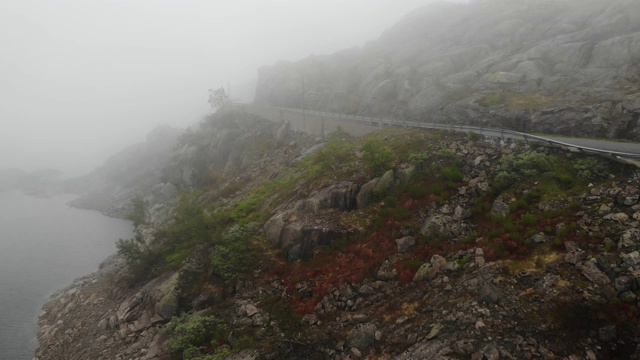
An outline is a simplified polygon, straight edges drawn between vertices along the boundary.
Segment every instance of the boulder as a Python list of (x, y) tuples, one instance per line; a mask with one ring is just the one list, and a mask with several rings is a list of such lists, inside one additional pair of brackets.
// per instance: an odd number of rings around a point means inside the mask
[(583, 275), (592, 282), (600, 286), (610, 285), (611, 283), (610, 279), (598, 268), (596, 262), (592, 261), (582, 261), (575, 266), (580, 269)]
[(549, 239), (547, 235), (542, 232), (532, 236), (530, 239), (532, 242), (537, 244), (544, 243), (548, 242)]
[(398, 274), (396, 269), (392, 267), (392, 265), (389, 261), (385, 261), (382, 266), (378, 269), (376, 276), (377, 279), (384, 281), (389, 281), (393, 280), (397, 278)]
[(280, 237), (278, 244), (278, 248), (288, 248), (292, 246), (301, 242), (303, 235), (303, 224), (300, 222), (296, 222), (285, 225), (281, 232)]
[(288, 213), (284, 212), (275, 215), (266, 222), (264, 226), (264, 230), (267, 240), (275, 247), (280, 247), (280, 242), (281, 234), (285, 226), (285, 220), (289, 215)]
[(451, 216), (441, 215), (435, 215), (426, 220), (420, 231), (422, 235), (429, 236), (435, 236), (442, 235), (451, 236), (450, 227), (452, 220)]
[(381, 176), (373, 189), (373, 192), (380, 192), (385, 191), (390, 189), (394, 186), (395, 182), (394, 171), (392, 170), (388, 170), (388, 171), (384, 173), (382, 177)]
[(379, 181), (379, 177), (368, 182), (361, 186), (356, 199), (357, 208), (361, 209), (367, 206), (374, 200), (373, 191)]
[(491, 214), (497, 216), (506, 216), (510, 213), (509, 206), (510, 205), (506, 204), (503, 200), (497, 199), (493, 202), (491, 210)]
[(411, 236), (406, 236), (395, 240), (397, 244), (397, 252), (400, 253), (404, 253), (408, 252), (414, 247), (416, 243), (415, 239)]
[(364, 323), (356, 326), (351, 330), (347, 336), (346, 343), (346, 348), (357, 348), (358, 350), (365, 351), (371, 347), (375, 341), (376, 326), (371, 323)]

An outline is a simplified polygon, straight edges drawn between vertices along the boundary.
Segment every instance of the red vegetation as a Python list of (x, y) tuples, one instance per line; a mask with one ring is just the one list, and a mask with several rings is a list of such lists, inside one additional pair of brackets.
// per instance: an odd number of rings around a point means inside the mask
[[(373, 276), (373, 271), (378, 268), (383, 261), (395, 252), (396, 248), (394, 240), (388, 237), (381, 232), (376, 232), (370, 236), (355, 242), (340, 250), (324, 249), (319, 249), (309, 262), (281, 263), (273, 270), (274, 274), (281, 274), (287, 288), (290, 292), (295, 294), (291, 300), (296, 313), (312, 313), (316, 304), (325, 296), (330, 287), (338, 287), (345, 284), (358, 283)], [(306, 281), (312, 284), (310, 297), (304, 297), (298, 294), (295, 289), (297, 282)]]

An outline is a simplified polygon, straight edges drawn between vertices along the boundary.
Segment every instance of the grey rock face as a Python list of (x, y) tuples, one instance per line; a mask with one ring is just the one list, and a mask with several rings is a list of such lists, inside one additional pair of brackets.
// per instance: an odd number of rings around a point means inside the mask
[[(329, 56), (309, 58), (295, 63), (281, 63), (261, 69), (258, 80), (255, 102), (280, 106), (301, 107), (301, 83), (299, 73), (304, 73), (308, 108), (349, 114), (374, 115), (432, 120), (450, 123), (490, 124), (528, 131), (544, 131), (564, 134), (640, 138), (637, 123), (631, 113), (640, 111), (638, 96), (640, 85), (632, 82), (622, 84), (619, 79), (633, 79), (640, 73), (637, 64), (640, 59), (640, 30), (634, 24), (640, 23), (636, 3), (627, 0), (572, 2), (509, 2), (493, 0), (476, 2), (466, 5), (450, 4), (419, 9), (385, 32), (381, 38), (360, 49), (352, 49)], [(554, 117), (543, 112), (550, 109), (557, 109)]]

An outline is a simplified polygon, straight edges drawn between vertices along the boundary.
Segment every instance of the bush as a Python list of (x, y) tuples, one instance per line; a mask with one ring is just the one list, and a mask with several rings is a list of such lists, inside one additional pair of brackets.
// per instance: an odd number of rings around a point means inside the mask
[(444, 178), (448, 180), (449, 182), (456, 183), (463, 181), (464, 177), (463, 173), (457, 167), (453, 166), (450, 166), (443, 168), (441, 172)]
[(520, 198), (515, 202), (510, 204), (509, 207), (510, 212), (515, 212), (521, 209), (525, 209), (529, 208), (530, 205), (526, 198)]
[(508, 188), (516, 182), (525, 179), (531, 178), (535, 176), (549, 172), (553, 169), (553, 162), (551, 157), (541, 153), (529, 153), (515, 156), (511, 155), (504, 155), (500, 164), (496, 172), (495, 180), (499, 188)]
[(467, 136), (470, 140), (475, 141), (479, 139), (480, 139), (480, 134), (476, 133), (472, 131), (468, 131), (467, 134)]
[(140, 233), (137, 231), (135, 237), (131, 239), (118, 239), (116, 242), (116, 247), (119, 255), (124, 256), (128, 264), (133, 264), (137, 263), (143, 259), (144, 255), (144, 242), (142, 237)]
[(213, 230), (213, 222), (202, 207), (191, 198), (183, 197), (176, 208), (176, 214), (172, 222), (166, 228), (158, 230), (154, 239), (150, 244), (145, 244), (140, 233), (138, 231), (134, 239), (120, 239), (115, 243), (120, 255), (124, 256), (131, 268), (133, 274), (136, 278), (140, 276), (156, 276), (168, 270), (178, 268), (191, 252), (193, 248), (200, 244), (211, 243), (211, 234)]
[(135, 237), (131, 239), (120, 239), (116, 241), (117, 253), (124, 257), (129, 267), (129, 271), (133, 277), (134, 282), (146, 279), (154, 275), (156, 269), (156, 265), (158, 261), (158, 253), (152, 249), (148, 248), (145, 243), (140, 232), (136, 231)]
[(380, 140), (375, 138), (370, 138), (362, 145), (363, 159), (366, 165), (371, 171), (376, 176), (380, 175), (390, 168), (394, 159), (391, 151), (388, 147), (384, 146)]
[(167, 242), (172, 244), (191, 243), (203, 243), (209, 241), (212, 228), (207, 215), (203, 207), (192, 198), (184, 197), (180, 199), (175, 211), (175, 215), (171, 224), (164, 229), (160, 230), (158, 237), (162, 238)]
[(424, 152), (420, 153), (413, 153), (409, 155), (408, 161), (413, 164), (416, 165), (420, 165), (431, 158), (431, 154)]
[(182, 314), (181, 316), (172, 318), (171, 322), (166, 325), (162, 332), (173, 335), (173, 337), (165, 342), (165, 347), (176, 357), (186, 360), (220, 360), (226, 358), (230, 353), (229, 347), (224, 344), (227, 335), (228, 327), (224, 321), (212, 316), (206, 316), (186, 314)]
[(331, 134), (327, 142), (317, 151), (315, 153), (312, 159), (313, 163), (320, 165), (323, 171), (329, 167), (335, 168), (335, 166), (348, 162), (351, 158), (351, 151), (353, 150), (347, 134), (341, 131), (338, 131)]
[(608, 167), (604, 162), (592, 157), (588, 158), (577, 160), (573, 166), (573, 168), (579, 178), (589, 181), (595, 181), (603, 179), (607, 177), (609, 173)]

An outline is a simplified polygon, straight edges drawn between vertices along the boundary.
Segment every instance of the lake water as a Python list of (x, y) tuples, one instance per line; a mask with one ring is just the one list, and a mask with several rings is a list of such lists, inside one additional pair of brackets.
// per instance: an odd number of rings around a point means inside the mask
[(65, 195), (42, 199), (27, 196), (19, 192), (0, 192), (0, 359), (13, 360), (31, 360), (37, 345), (36, 335), (38, 330), (37, 318), (42, 306), (49, 296), (58, 289), (67, 286), (75, 279), (95, 271), (100, 262), (115, 251), (115, 241), (120, 238), (132, 238), (133, 227), (130, 222), (106, 217), (97, 212), (70, 208), (65, 204), (75, 196)]

